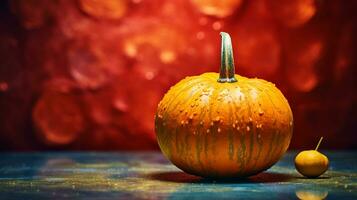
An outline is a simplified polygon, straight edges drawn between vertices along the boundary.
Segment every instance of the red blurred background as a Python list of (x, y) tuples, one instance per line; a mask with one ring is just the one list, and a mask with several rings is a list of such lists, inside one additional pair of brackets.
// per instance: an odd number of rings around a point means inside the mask
[(155, 138), (153, 118), (157, 104), (168, 88), (186, 76), (211, 71), (218, 71), (220, 60), (220, 31), (227, 31), (232, 35), (236, 61), (236, 72), (243, 76), (263, 78), (275, 83), (288, 99), (293, 110), (295, 125), (291, 148), (313, 148), (320, 136), (326, 137), (321, 148), (357, 149), (357, 137), (353, 126), (357, 123), (356, 102), (356, 19), (357, 1), (321, 0), (259, 0), (255, 1), (239, 0), (175, 0), (168, 1), (160, 0), (15, 0), (1, 2), (0, 33), (0, 150), (143, 150), (158, 149)]

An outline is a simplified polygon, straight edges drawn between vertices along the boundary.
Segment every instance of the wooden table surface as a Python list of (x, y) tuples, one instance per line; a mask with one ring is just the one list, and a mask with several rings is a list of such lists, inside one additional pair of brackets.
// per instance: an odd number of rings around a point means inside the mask
[(353, 199), (357, 199), (357, 152), (348, 151), (342, 152), (329, 151), (324, 153), (330, 158), (330, 170), (319, 179), (305, 179), (295, 171), (293, 160), (297, 152), (289, 152), (275, 165), (267, 171), (256, 176), (245, 179), (221, 180), (210, 180), (186, 174), (178, 169), (166, 160), (160, 152), (134, 152), (97, 153), (89, 152), (85, 153), (71, 152), (21, 153), (0, 153), (0, 199), (190, 199), (300, 199)]

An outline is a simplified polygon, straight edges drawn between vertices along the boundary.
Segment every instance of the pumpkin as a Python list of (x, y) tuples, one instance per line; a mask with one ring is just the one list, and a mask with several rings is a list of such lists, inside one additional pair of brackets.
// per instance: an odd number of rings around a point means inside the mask
[(316, 178), (325, 173), (328, 168), (329, 164), (329, 160), (328, 160), (327, 156), (326, 156), (318, 151), (318, 149), (320, 145), (323, 138), (324, 137), (321, 137), (315, 149), (316, 150), (306, 150), (299, 153), (295, 158), (295, 166), (298, 172), (306, 177), (311, 178)]
[(222, 32), (221, 63), (220, 73), (207, 73), (197, 76), (187, 77), (172, 87), (164, 96), (158, 106), (155, 118), (155, 127), (158, 143), (164, 155), (175, 165), (187, 173), (204, 177), (219, 178), (246, 177), (254, 175), (269, 168), (278, 161), (288, 148), (292, 136), (293, 126), (293, 118), (291, 109), (285, 97), (275, 85), (265, 80), (240, 76), (235, 74), (232, 45), (229, 34)]

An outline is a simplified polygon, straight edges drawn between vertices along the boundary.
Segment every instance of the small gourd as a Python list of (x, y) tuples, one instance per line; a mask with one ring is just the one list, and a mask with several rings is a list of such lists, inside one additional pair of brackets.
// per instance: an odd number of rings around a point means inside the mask
[(206, 177), (220, 178), (225, 177), (244, 177), (256, 174), (267, 169), (277, 162), (288, 148), (292, 136), (293, 124), (292, 112), (286, 99), (275, 85), (265, 80), (240, 76), (235, 74), (233, 55), (230, 36), (226, 33), (221, 33), (222, 39), (220, 73), (207, 73), (197, 76), (187, 77), (172, 87), (165, 95), (159, 104), (155, 118), (155, 129), (159, 146), (166, 157), (177, 167), (190, 174)]
[(298, 154), (295, 159), (295, 166), (298, 172), (304, 176), (310, 178), (314, 178), (318, 177), (324, 173), (328, 168), (329, 164), (329, 161), (327, 157), (323, 154), (317, 151), (320, 145), (323, 138), (324, 137), (321, 137), (315, 149), (316, 150), (309, 150), (303, 151)]

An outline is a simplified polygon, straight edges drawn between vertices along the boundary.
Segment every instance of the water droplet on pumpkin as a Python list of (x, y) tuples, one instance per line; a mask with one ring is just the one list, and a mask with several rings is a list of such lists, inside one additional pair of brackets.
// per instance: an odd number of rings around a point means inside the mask
[(261, 134), (258, 134), (258, 139), (262, 138), (261, 137)]
[(262, 109), (259, 109), (258, 113), (261, 117), (264, 113)]
[(203, 125), (205, 123), (202, 121), (201, 120), (200, 125)]
[(211, 131), (208, 129), (205, 131), (208, 133)]
[(249, 117), (249, 122), (252, 122), (253, 121), (251, 117)]
[(290, 124), (291, 127), (293, 124), (292, 120), (289, 124)]
[(262, 126), (262, 124), (257, 124), (256, 126), (257, 128), (261, 128)]
[(166, 123), (164, 121), (163, 126), (166, 126)]
[(232, 127), (235, 128), (237, 126), (234, 124), (232, 124)]
[(247, 131), (250, 131), (250, 127), (248, 125), (246, 128)]
[(239, 131), (240, 129), (239, 125), (236, 129)]
[(185, 122), (182, 120), (181, 123), (181, 125), (184, 125)]
[(219, 128), (217, 130), (219, 134), (221, 131), (221, 129)]
[(210, 126), (214, 126), (214, 123), (212, 122), (211, 121)]
[(220, 117), (216, 117), (213, 121), (215, 122), (219, 122), (220, 121)]
[(163, 117), (161, 114), (159, 114), (156, 116), (160, 119), (164, 118)]

